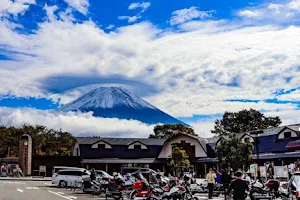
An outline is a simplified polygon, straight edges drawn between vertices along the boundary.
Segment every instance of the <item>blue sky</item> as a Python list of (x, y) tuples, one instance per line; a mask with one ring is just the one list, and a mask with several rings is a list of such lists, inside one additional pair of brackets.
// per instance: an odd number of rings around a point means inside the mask
[[(72, 131), (83, 130), (91, 130), (110, 135), (114, 130), (91, 129), (90, 125), (80, 123), (74, 128), (69, 125), (74, 116), (63, 116), (54, 113), (53, 109), (71, 101), (90, 90), (100, 86), (120, 85), (135, 93), (164, 111), (192, 125), (200, 135), (209, 136), (209, 130), (213, 128), (214, 119), (221, 117), (223, 112), (254, 108), (262, 111), (267, 115), (279, 115), (285, 124), (299, 123), (300, 91), (300, 50), (300, 0), (271, 1), (255, 0), (224, 1), (220, 0), (203, 1), (195, 0), (180, 1), (168, 0), (141, 1), (123, 0), (98, 1), (80, 0), (1, 0), (0, 5), (0, 73), (0, 117), (3, 125), (20, 125), (24, 123), (38, 123)], [(131, 126), (148, 131), (153, 127), (137, 123)], [(49, 118), (56, 118), (56, 123), (48, 124)], [(91, 120), (92, 116), (80, 115), (78, 119), (82, 117)], [(121, 127), (124, 121), (118, 121)], [(130, 127), (123, 132), (134, 129)]]

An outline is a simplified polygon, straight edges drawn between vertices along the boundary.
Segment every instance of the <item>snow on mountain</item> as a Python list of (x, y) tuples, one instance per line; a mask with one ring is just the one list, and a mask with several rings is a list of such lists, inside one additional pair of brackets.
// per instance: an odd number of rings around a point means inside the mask
[(95, 108), (102, 108), (104, 109), (108, 108), (121, 107), (125, 107), (139, 109), (146, 109), (144, 108), (153, 109), (157, 109), (147, 102), (126, 90), (125, 88), (119, 87), (101, 87), (96, 89), (95, 89), (75, 100), (59, 108), (59, 110), (64, 111), (70, 111)]
[(162, 123), (165, 124), (179, 124), (177, 123), (188, 125), (171, 116), (158, 109), (149, 103), (126, 90), (125, 88), (121, 87), (101, 87), (96, 89), (95, 89), (73, 101), (65, 105), (62, 106), (57, 110), (62, 112), (75, 111), (86, 112), (93, 111), (93, 115), (97, 117), (113, 118), (126, 119), (130, 120), (131, 119), (140, 121), (145, 123), (152, 124)]

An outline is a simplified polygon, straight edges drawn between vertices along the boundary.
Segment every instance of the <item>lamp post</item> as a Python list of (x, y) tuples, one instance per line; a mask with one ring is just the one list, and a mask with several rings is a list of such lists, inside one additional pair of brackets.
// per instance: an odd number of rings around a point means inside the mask
[(256, 153), (256, 157), (257, 169), (258, 167), (257, 172), (257, 179), (260, 180), (261, 180), (261, 177), (259, 163), (259, 135), (263, 133), (263, 131), (261, 130), (256, 131), (250, 132), (250, 135), (255, 135), (255, 137), (251, 136), (254, 140), (255, 142)]

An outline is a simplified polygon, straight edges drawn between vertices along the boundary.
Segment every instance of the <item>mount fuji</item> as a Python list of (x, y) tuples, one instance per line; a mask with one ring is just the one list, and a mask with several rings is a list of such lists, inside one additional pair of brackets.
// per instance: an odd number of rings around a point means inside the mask
[(58, 108), (57, 110), (63, 112), (74, 111), (87, 112), (92, 111), (95, 117), (114, 118), (124, 119), (131, 120), (129, 119), (136, 120), (149, 124), (156, 124), (160, 123), (165, 124), (182, 124), (188, 126), (190, 126), (177, 119), (160, 110), (144, 100), (131, 93), (122, 87), (102, 87), (95, 89), (73, 101)]

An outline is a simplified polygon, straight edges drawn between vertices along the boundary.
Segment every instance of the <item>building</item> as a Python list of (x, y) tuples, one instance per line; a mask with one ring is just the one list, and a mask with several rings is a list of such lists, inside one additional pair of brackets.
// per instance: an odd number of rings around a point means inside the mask
[(191, 159), (192, 168), (199, 176), (205, 169), (201, 159), (207, 159), (209, 154), (207, 150), (207, 145), (204, 139), (186, 134), (178, 134), (167, 140), (163, 139), (128, 138), (111, 138), (79, 137), (73, 149), (73, 156), (81, 156), (84, 167), (100, 169), (110, 172), (118, 171), (123, 167), (133, 167), (131, 166), (149, 167), (155, 169), (159, 169), (171, 173), (170, 169), (167, 163), (170, 155), (174, 146), (180, 146), (184, 148)]
[[(137, 166), (163, 170), (168, 173), (172, 172), (167, 163), (173, 147), (178, 146), (183, 147), (186, 151), (190, 158), (191, 163), (191, 167), (195, 172), (197, 177), (203, 177), (211, 166), (218, 168), (218, 161), (215, 150), (217, 145), (220, 144), (221, 138), (216, 137), (207, 139), (196, 137), (186, 134), (180, 134), (176, 135), (169, 139), (123, 138), (77, 137), (77, 141), (73, 149), (73, 156), (81, 156), (83, 167), (101, 169), (109, 172), (118, 171), (123, 167), (130, 167)], [(256, 157), (256, 148), (255, 141), (258, 137), (259, 160), (260, 166), (267, 162), (272, 162), (276, 165), (284, 165), (289, 164), (300, 158), (300, 129), (300, 124), (285, 126), (262, 130), (260, 134), (256, 136), (255, 132), (248, 132), (237, 134), (242, 142), (250, 142), (254, 144), (252, 159), (255, 163)]]
[[(248, 132), (237, 134), (237, 137), (244, 142), (249, 142), (253, 144), (253, 152), (252, 158), (254, 162), (256, 162), (257, 156), (257, 151), (255, 141), (257, 137), (258, 139), (259, 161), (260, 165), (264, 165), (264, 163), (268, 162), (272, 162), (276, 165), (284, 165), (289, 164), (300, 158), (300, 124), (294, 124), (296, 125), (291, 125), (272, 128), (268, 129), (260, 130), (262, 132), (258, 135), (256, 135), (256, 132)], [(207, 143), (214, 151), (222, 139), (217, 137), (207, 139)], [(226, 137), (222, 138), (226, 140)]]

